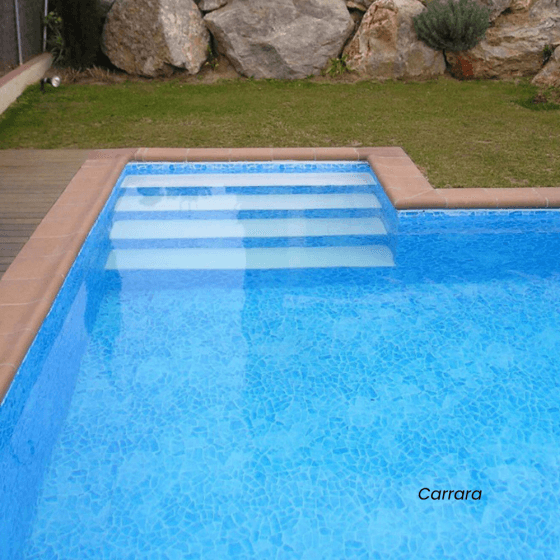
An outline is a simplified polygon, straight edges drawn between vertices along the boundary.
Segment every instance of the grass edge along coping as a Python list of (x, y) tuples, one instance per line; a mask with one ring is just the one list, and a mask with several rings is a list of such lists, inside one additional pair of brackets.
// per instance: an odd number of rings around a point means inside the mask
[(458, 187), (539, 187), (560, 186), (560, 135), (557, 124), (560, 112), (528, 104), (540, 91), (527, 80), (513, 82), (489, 80), (457, 81), (442, 77), (437, 80), (418, 82), (401, 81), (340, 83), (335, 80), (326, 81), (228, 80), (211, 84), (187, 83), (182, 79), (129, 81), (107, 85), (64, 84), (41, 95), (38, 85), (30, 87), (0, 118), (0, 148), (73, 148), (94, 149), (139, 146), (191, 147), (402, 146), (435, 188)]

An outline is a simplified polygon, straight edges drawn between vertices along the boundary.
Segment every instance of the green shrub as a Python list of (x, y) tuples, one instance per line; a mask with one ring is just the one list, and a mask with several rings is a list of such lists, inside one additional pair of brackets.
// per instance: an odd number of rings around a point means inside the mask
[(413, 19), (414, 27), (418, 38), (433, 49), (455, 52), (470, 50), (482, 40), (490, 24), (489, 20), (490, 10), (482, 7), (472, 0), (434, 0), (427, 5), (425, 10)]
[(66, 58), (66, 47), (63, 35), (62, 20), (54, 11), (50, 11), (44, 19), (43, 23), (47, 28), (47, 47), (53, 56), (53, 64), (59, 64), (64, 63)]

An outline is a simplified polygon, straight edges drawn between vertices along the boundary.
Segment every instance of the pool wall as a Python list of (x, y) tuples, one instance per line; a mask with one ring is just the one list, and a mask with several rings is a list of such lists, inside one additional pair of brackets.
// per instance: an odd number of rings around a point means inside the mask
[[(10, 396), (0, 408), (0, 502), (0, 559), (21, 558), (23, 546), (29, 536), (30, 526), (28, 520), (32, 518), (37, 498), (56, 438), (67, 415), (74, 390), (81, 359), (87, 345), (93, 322), (102, 297), (101, 276), (89, 271), (102, 269), (110, 243), (109, 237), (112, 215), (110, 211), (100, 214), (63, 283), (60, 293), (41, 327), (42, 337), (37, 337), (23, 360), (15, 383), (11, 385)], [(115, 202), (117, 194), (116, 188), (109, 199), (109, 206)]]
[(56, 296), (84, 242), (126, 164), (131, 161), (197, 162), (210, 161), (269, 161), (298, 160), (331, 161), (335, 160), (367, 161), (382, 185), (390, 201), (397, 210), (439, 208), (560, 208), (560, 188), (452, 189), (434, 189), (401, 147), (365, 147), (361, 148), (250, 148), (228, 149), (149, 148), (105, 150), (93, 151), (8, 269), (0, 281), (0, 402), (2, 402), (21, 363), (49, 311)]

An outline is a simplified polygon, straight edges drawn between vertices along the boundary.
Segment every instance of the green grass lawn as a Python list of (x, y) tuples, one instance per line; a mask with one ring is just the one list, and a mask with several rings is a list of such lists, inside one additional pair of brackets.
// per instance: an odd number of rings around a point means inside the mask
[(443, 78), (434, 81), (419, 83), (390, 82), (322, 83), (310, 80), (288, 82), (243, 80), (219, 82), (211, 85), (186, 83), (182, 80), (130, 82), (106, 85), (65, 85), (41, 95), (38, 85), (30, 87), (0, 119), (0, 149), (15, 148), (212, 147), (357, 146), (402, 146), (435, 187), (560, 186), (560, 110), (533, 110), (527, 102), (538, 91), (526, 82), (473, 81), (464, 83)]

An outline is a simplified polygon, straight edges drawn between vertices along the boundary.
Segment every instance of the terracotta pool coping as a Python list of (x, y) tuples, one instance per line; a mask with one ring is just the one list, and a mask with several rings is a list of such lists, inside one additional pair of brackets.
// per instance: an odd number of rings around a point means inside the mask
[(283, 148), (193, 149), (157, 148), (94, 150), (48, 213), (0, 280), (0, 403), (6, 394), (18, 368), (49, 310), (88, 233), (104, 205), (125, 165), (131, 161), (201, 162), (205, 161), (358, 160), (367, 161), (377, 176), (396, 209), (488, 208), (560, 208), (560, 188), (450, 189), (434, 189), (403, 150), (397, 147), (373, 147), (369, 148)]

